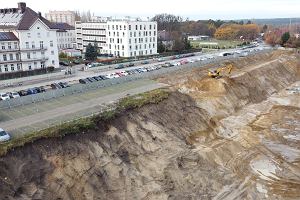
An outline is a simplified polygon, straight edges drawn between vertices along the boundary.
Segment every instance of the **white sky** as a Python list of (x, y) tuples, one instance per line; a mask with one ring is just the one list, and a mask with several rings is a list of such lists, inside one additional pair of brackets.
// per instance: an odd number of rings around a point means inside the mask
[[(148, 16), (152, 17), (156, 14), (163, 13), (167, 13), (179, 15), (185, 18), (188, 17), (191, 19), (242, 19), (267, 18), (300, 17), (300, 0), (23, 0), (28, 4), (26, 5), (37, 11), (44, 13), (50, 10), (74, 10), (85, 11), (89, 10), (96, 15), (101, 16), (139, 16), (144, 17)], [(0, 8), (15, 7), (20, 0), (0, 0)]]

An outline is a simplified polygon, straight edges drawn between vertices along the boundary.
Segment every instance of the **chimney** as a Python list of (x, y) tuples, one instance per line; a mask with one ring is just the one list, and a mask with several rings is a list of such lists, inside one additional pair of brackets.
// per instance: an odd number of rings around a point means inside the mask
[(26, 3), (24, 2), (19, 2), (18, 5), (18, 10), (22, 12), (20, 13), (24, 13), (26, 9)]
[(41, 18), (42, 16), (41, 12), (38, 12), (38, 17)]

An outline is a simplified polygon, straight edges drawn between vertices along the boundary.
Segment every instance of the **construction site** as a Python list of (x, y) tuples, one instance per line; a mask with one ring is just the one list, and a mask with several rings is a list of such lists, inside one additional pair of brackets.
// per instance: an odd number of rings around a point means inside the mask
[(95, 118), (93, 127), (83, 127), (74, 134), (63, 134), (59, 136), (39, 139), (10, 150), (0, 158), (0, 199), (61, 199), (66, 200), (85, 199), (92, 200), (113, 199), (122, 200), (126, 199), (159, 200), (210, 200), (257, 199), (292, 200), (300, 199), (300, 53), (284, 50), (277, 50), (239, 58), (235, 58), (197, 68), (184, 69), (164, 75), (153, 80), (164, 85), (156, 94), (165, 94), (159, 101), (150, 100), (142, 105), (127, 108), (110, 118)]

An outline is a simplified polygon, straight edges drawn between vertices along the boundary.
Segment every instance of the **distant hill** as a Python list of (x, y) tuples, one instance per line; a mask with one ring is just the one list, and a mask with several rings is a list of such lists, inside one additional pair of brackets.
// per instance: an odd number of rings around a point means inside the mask
[[(275, 18), (273, 19), (249, 19), (252, 21), (256, 23), (256, 24), (260, 24), (264, 25), (265, 24), (277, 26), (286, 25), (290, 24), (290, 19), (292, 24), (300, 24), (300, 18)], [(249, 20), (242, 20), (246, 22)]]

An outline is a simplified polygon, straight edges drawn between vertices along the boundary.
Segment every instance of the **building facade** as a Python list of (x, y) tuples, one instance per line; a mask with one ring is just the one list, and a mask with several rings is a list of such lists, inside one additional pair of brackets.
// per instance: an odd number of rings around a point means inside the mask
[(58, 30), (57, 31), (57, 42), (58, 48), (59, 50), (66, 49), (75, 49), (76, 47), (76, 40), (75, 27), (68, 25), (70, 24), (64, 23), (56, 23), (55, 25)]
[(97, 21), (85, 23), (77, 22), (75, 24), (77, 48), (85, 52), (86, 48), (89, 43), (93, 44), (96, 43), (98, 47), (99, 53), (104, 54), (109, 54), (118, 57), (130, 57), (150, 55), (157, 54), (157, 23), (149, 21), (137, 21), (139, 20), (132, 21), (127, 19), (121, 20), (114, 20), (110, 19), (106, 21)]
[(66, 23), (72, 26), (75, 26), (75, 12), (71, 11), (49, 11), (49, 12), (45, 14), (45, 18), (51, 22), (58, 23)]
[(31, 9), (27, 7), (25, 3), (19, 3), (18, 8), (4, 9), (0, 9), (0, 36), (0, 47), (1, 45), (0, 54), (0, 58), (1, 72), (12, 72), (20, 70), (24, 71), (44, 68), (52, 66), (58, 68), (59, 66), (57, 42), (56, 32), (57, 30), (49, 21), (42, 17), (40, 13), (36, 13)]

